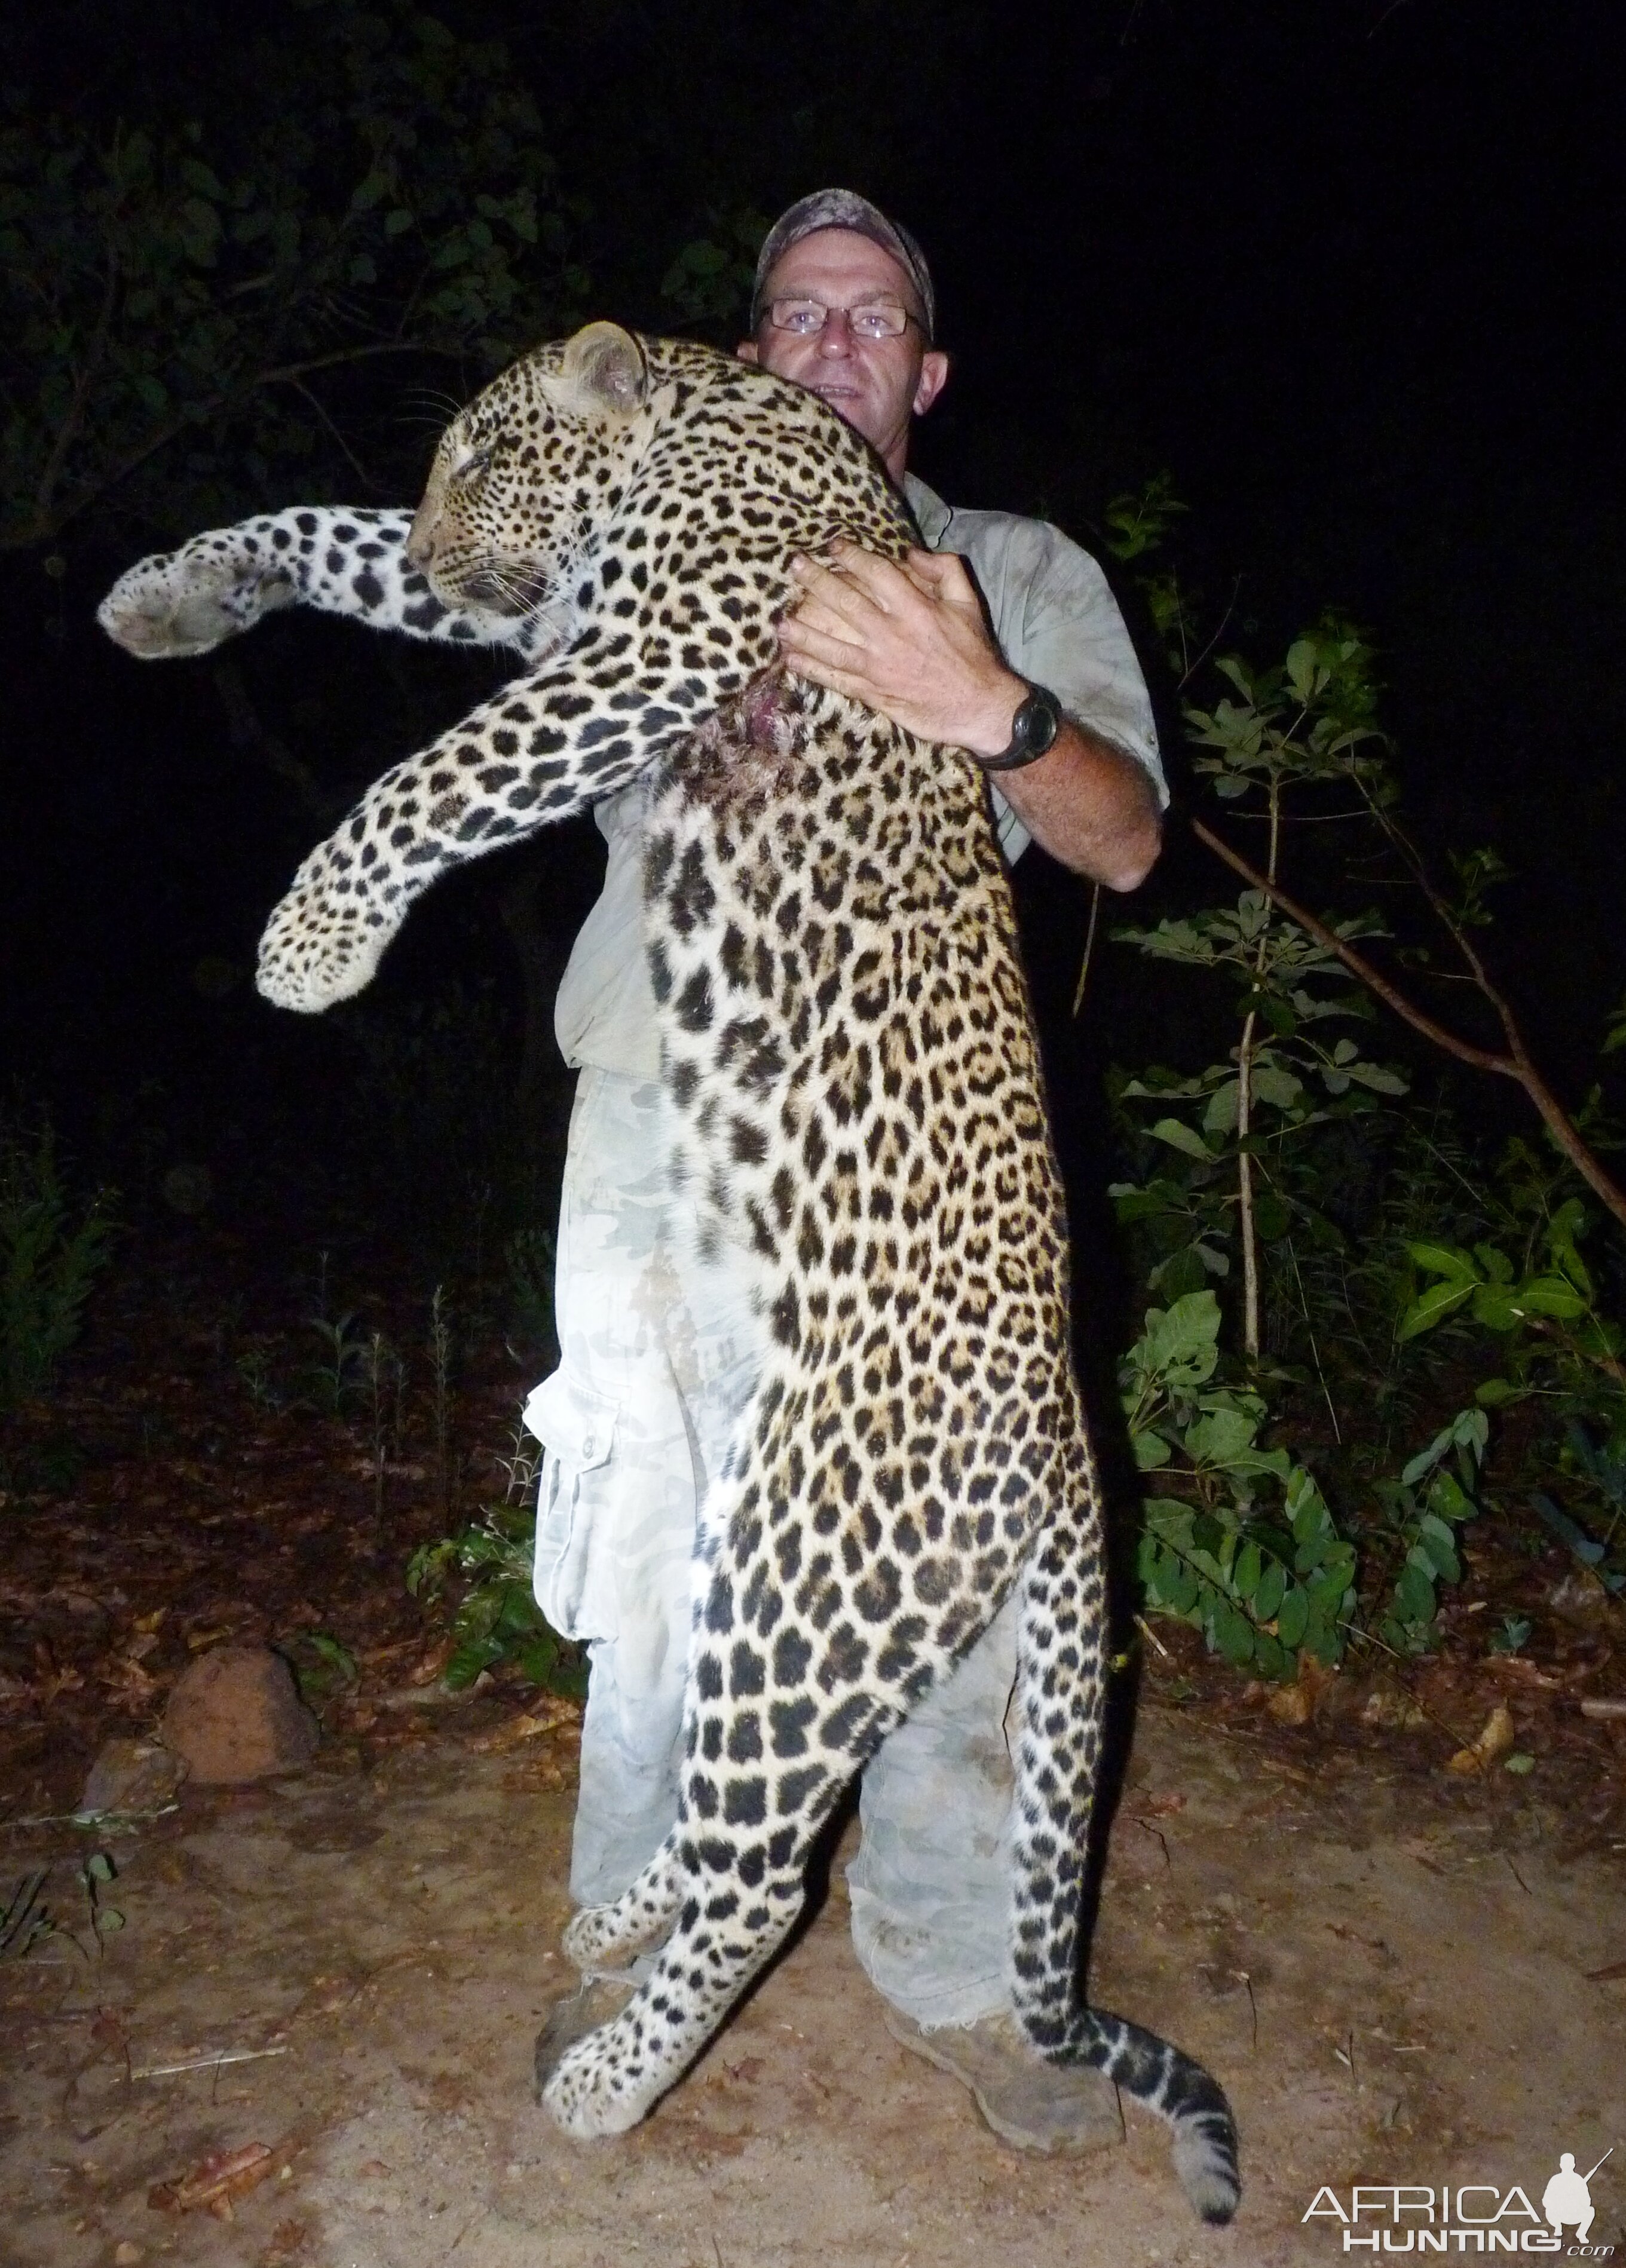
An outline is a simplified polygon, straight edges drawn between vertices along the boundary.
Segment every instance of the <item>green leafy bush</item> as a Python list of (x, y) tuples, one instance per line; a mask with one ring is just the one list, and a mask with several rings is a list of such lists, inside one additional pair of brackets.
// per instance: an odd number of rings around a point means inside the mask
[[(1138, 1564), (1147, 1608), (1191, 1621), (1231, 1662), (1282, 1677), (1305, 1651), (1330, 1663), (1353, 1641), (1412, 1656), (1437, 1646), (1441, 1589), (1462, 1580), (1461, 1525), (1480, 1513), (1492, 1412), (1528, 1401), (1512, 1453), (1526, 1476), (1563, 1482), (1573, 1512), (1538, 1489), (1526, 1500), (1608, 1591), (1626, 1585), (1608, 1557), (1626, 1537), (1626, 1332), (1617, 1320), (1626, 1196), (1601, 1160), (1619, 1143), (1594, 1092), (1568, 1113), (1544, 1080), (1476, 942), (1507, 867), (1491, 848), (1449, 855), (1450, 882), (1438, 883), (1403, 828), (1370, 645), (1351, 625), (1327, 615), (1266, 670), (1229, 654), (1210, 662), (1223, 688), (1206, 705), (1186, 702), (1195, 772), (1231, 818), (1220, 832), (1193, 813), (1193, 832), (1248, 886), (1233, 899), (1113, 932), (1144, 956), (1191, 972), (1223, 1038), (1207, 1064), (1117, 1070), (1110, 1087), (1130, 1173), (1111, 1190), (1152, 1305), (1121, 1372), (1124, 1411), (1139, 1467), (1157, 1486), (1143, 1501)], [(1365, 1043), (1381, 1005), (1452, 1062), (1517, 1083), (1543, 1120), (1546, 1141), (1514, 1139), (1493, 1155), (1445, 1085), (1412, 1102), (1413, 1076)], [(1138, 577), (1183, 694), (1214, 644), (1199, 645), (1188, 595), (1167, 569)], [(1362, 838), (1363, 873), (1390, 891), (1395, 915), (1310, 909), (1333, 843), (1349, 829)], [(1137, 563), (1161, 545), (1177, 509), (1166, 475), (1106, 512), (1111, 548)], [(1412, 986), (1444, 976), (1471, 986), (1506, 1040), (1502, 1052), (1454, 1030), (1391, 972), (1398, 963)], [(1453, 966), (1438, 968), (1408, 916), (1445, 933)], [(1593, 1199), (1603, 1206), (1612, 1248), (1581, 1256), (1599, 1226)], [(1609, 1021), (1605, 1054), (1626, 1036), (1625, 1011)], [(1369, 957), (1386, 940), (1390, 971)]]
[(0, 1407), (9, 1407), (48, 1387), (62, 1355), (78, 1336), (85, 1305), (98, 1274), (107, 1263), (113, 1228), (107, 1213), (107, 1194), (98, 1194), (84, 1210), (75, 1209), (61, 1176), (53, 1130), (45, 1120), (31, 1133), (14, 1122), (0, 1122)]
[(482, 1670), (509, 1667), (543, 1689), (567, 1696), (585, 1695), (588, 1667), (584, 1651), (554, 1631), (536, 1603), (532, 1586), (538, 1464), (532, 1442), (516, 1432), (506, 1501), (485, 1507), (479, 1520), (455, 1535), (419, 1547), (409, 1564), (406, 1585), (414, 1596), (434, 1598), (456, 1577), (465, 1580), (451, 1621), (455, 1646), (442, 1675), (454, 1690), (469, 1685)]
[(1149, 1608), (1191, 1622), (1227, 1660), (1277, 1678), (1290, 1674), (1301, 1647), (1330, 1662), (1339, 1658), (1354, 1605), (1355, 1547), (1338, 1533), (1315, 1479), (1283, 1449), (1261, 1447), (1258, 1437), (1269, 1414), (1261, 1396), (1220, 1381), (1220, 1307), (1207, 1289), (1183, 1295), (1167, 1309), (1151, 1308), (1120, 1374), (1124, 1411), (1139, 1468), (1181, 1491), (1145, 1499), (1137, 1565)]

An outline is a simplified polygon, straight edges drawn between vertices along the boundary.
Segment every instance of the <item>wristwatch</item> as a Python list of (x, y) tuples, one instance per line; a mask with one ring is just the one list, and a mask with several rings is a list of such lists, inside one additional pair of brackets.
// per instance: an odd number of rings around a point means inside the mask
[(992, 757), (977, 756), (975, 760), (986, 772), (1007, 773), (1028, 766), (1044, 756), (1053, 745), (1063, 721), (1063, 712), (1056, 696), (1043, 687), (1029, 684), (1026, 696), (1014, 712), (1010, 743), (1001, 754)]

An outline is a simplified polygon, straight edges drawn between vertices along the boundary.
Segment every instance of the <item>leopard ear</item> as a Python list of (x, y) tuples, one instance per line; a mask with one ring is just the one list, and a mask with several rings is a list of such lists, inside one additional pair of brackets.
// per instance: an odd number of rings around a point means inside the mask
[(602, 320), (589, 324), (570, 338), (565, 348), (561, 375), (563, 390), (575, 407), (628, 416), (642, 406), (648, 394), (650, 376), (641, 345), (633, 335), (612, 322)]

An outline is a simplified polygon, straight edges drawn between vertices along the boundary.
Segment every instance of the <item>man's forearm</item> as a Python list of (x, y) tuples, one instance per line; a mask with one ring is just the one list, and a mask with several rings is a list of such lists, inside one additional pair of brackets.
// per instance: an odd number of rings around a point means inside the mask
[[(988, 759), (1004, 753), (1010, 741), (1015, 714), (1031, 688), (1008, 666), (990, 634), (980, 600), (961, 559), (951, 554), (912, 553), (905, 568), (842, 540), (825, 559), (792, 562), (802, 598), (780, 624), (780, 647), (792, 671), (868, 704), (913, 733)], [(1160, 849), (1161, 825), (1155, 791), (1143, 768), (1121, 750), (1068, 718), (1048, 752), (1028, 767), (997, 775), (997, 784), (1036, 840), (1061, 862), (1117, 891), (1134, 888), (1149, 870)]]
[(1131, 756), (1067, 718), (1049, 752), (1032, 764), (997, 777), (997, 787), (1036, 841), (1060, 862), (1115, 891), (1129, 891), (1143, 880), (1159, 854), (1163, 829), (1156, 794), (1145, 769)]
[[(1072, 718), (1066, 718), (1047, 754), (1030, 765), (994, 776), (1000, 791), (1036, 841), (1060, 862), (1115, 891), (1131, 891), (1145, 878), (1161, 850), (1161, 819), (1155, 790), (1142, 765)], [(1029, 688), (985, 638), (981, 671), (967, 668), (964, 709), (939, 734), (980, 758), (1001, 755), (1009, 744), (1014, 716)]]

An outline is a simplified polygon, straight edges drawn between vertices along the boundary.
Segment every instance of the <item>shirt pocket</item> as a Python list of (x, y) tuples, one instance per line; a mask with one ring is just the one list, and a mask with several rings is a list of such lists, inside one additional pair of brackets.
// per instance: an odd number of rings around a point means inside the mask
[(543, 1444), (543, 1454), (539, 1475), (533, 1589), (537, 1604), (555, 1631), (575, 1642), (614, 1637), (606, 1602), (588, 1601), (595, 1502), (604, 1495), (605, 1473), (614, 1446), (618, 1404), (561, 1368), (536, 1388), (524, 1407), (523, 1422)]

